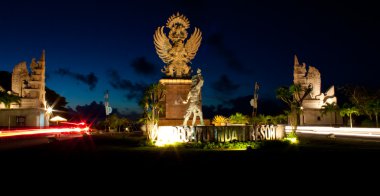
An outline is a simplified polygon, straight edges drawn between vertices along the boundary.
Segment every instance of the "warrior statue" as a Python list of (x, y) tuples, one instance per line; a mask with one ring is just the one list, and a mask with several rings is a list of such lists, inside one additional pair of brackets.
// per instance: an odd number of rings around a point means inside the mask
[(201, 109), (201, 102), (200, 98), (201, 88), (202, 87), (204, 82), (203, 77), (201, 74), (201, 70), (199, 68), (197, 71), (197, 75), (194, 75), (191, 80), (192, 80), (191, 90), (188, 94), (187, 99), (183, 101), (183, 104), (188, 104), (186, 103), (190, 102), (189, 106), (184, 117), (185, 118), (183, 124), (183, 126), (187, 126), (187, 122), (191, 115), (193, 114), (192, 127), (193, 125), (194, 127), (197, 116), (199, 116), (201, 125), (204, 125), (203, 116)]
[(198, 49), (200, 45), (202, 37), (201, 36), (201, 32), (197, 27), (185, 44), (184, 42), (188, 35), (186, 29), (190, 28), (190, 23), (188, 19), (183, 15), (178, 13), (171, 16), (166, 23), (166, 27), (170, 29), (169, 36), (167, 37), (164, 32), (164, 26), (160, 27), (155, 31), (154, 38), (154, 42), (157, 53), (166, 65), (162, 71), (167, 77), (176, 78), (180, 78), (189, 77), (191, 73), (191, 67), (188, 65), (195, 56)]

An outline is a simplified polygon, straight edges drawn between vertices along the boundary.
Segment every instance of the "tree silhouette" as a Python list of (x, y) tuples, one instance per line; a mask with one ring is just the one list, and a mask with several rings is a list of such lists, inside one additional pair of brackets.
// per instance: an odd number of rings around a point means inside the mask
[(312, 86), (310, 85), (307, 87), (303, 87), (299, 84), (294, 84), (288, 87), (281, 87), (276, 90), (276, 97), (284, 102), (289, 106), (290, 110), (290, 119), (289, 117), (291, 128), (292, 126), (292, 135), (296, 135), (297, 126), (298, 126), (299, 117), (301, 112), (301, 108), (303, 100), (309, 95), (312, 90)]
[(9, 109), (12, 103), (22, 104), (21, 103), (21, 98), (18, 96), (13, 94), (12, 95), (10, 91), (6, 92), (4, 91), (0, 91), (0, 103), (4, 103), (5, 107)]
[(368, 105), (367, 107), (371, 114), (373, 114), (375, 117), (376, 127), (379, 127), (378, 121), (378, 117), (380, 112), (380, 99), (374, 99), (370, 101), (369, 101), (367, 105)]
[(156, 137), (157, 132), (159, 115), (162, 111), (163, 108), (162, 103), (163, 99), (164, 101), (165, 93), (165, 86), (160, 83), (155, 83), (148, 87), (145, 92), (144, 95), (143, 99), (140, 101), (140, 105), (144, 108), (144, 116), (142, 120), (143, 120), (146, 126), (147, 135), (147, 139), (152, 142)]

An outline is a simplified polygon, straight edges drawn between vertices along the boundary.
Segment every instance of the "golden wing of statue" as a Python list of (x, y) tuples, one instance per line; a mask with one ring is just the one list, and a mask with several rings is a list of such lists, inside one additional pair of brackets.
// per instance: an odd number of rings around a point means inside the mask
[(193, 34), (191, 36), (187, 41), (185, 45), (185, 48), (187, 53), (187, 57), (189, 61), (193, 59), (195, 59), (194, 58), (201, 43), (202, 37), (201, 38), (202, 34), (201, 31), (197, 28), (195, 28), (195, 30)]
[(167, 36), (165, 34), (163, 30), (164, 28), (164, 26), (160, 27), (158, 27), (153, 37), (154, 37), (154, 42), (156, 50), (157, 53), (164, 63), (168, 64), (169, 63), (173, 60), (173, 57), (170, 56), (169, 52), (172, 47)]

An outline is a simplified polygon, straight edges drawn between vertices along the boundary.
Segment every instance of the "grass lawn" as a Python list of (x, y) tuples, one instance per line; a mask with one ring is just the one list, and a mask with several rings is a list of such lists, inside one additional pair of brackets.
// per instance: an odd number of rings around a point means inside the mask
[(131, 175), (140, 174), (144, 176), (148, 174), (181, 176), (181, 174), (206, 176), (262, 174), (280, 175), (295, 172), (301, 177), (320, 176), (350, 172), (351, 174), (374, 173), (379, 166), (380, 144), (379, 140), (369, 139), (339, 138), (329, 138), (325, 136), (305, 135), (299, 135), (300, 143), (292, 146), (275, 143), (267, 145), (257, 150), (216, 150), (170, 146), (166, 147), (153, 147), (141, 145), (144, 138), (143, 136), (112, 133), (95, 134), (78, 138), (25, 148), (12, 149), (0, 152), (2, 158), (1, 167), (7, 168), (11, 171), (22, 171), (26, 173), (40, 171), (56, 171), (61, 175), (72, 175), (73, 171), (88, 175)]

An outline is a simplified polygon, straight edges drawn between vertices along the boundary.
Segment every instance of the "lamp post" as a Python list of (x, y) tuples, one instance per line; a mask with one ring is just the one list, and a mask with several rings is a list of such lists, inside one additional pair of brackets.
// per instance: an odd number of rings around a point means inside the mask
[[(11, 120), (10, 121), (11, 117), (9, 116), (11, 116), (9, 113), (8, 118), (8, 130), (10, 130), (10, 126)], [(8, 91), (7, 94), (10, 95), (11, 95), (11, 91)], [(11, 105), (10, 103), (9, 108), (10, 110)], [(5, 104), (5, 103), (4, 102), (4, 104)]]
[(46, 122), (47, 126), (49, 126), (49, 122), (50, 118), (51, 115), (53, 110), (52, 107), (48, 106), (47, 111), (46, 109), (47, 117), (47, 124)]
[(252, 116), (252, 120), (255, 116), (256, 118), (257, 112), (257, 107), (258, 95), (259, 85), (256, 81), (255, 84), (253, 99), (251, 99), (250, 103), (253, 108)]
[(50, 117), (53, 111), (53, 107), (49, 106), (45, 100), (45, 121), (44, 126), (45, 126), (49, 127), (49, 123)]
[(301, 105), (300, 109), (301, 113), (301, 120), (300, 125), (304, 125), (304, 118), (303, 109), (304, 109)]

